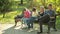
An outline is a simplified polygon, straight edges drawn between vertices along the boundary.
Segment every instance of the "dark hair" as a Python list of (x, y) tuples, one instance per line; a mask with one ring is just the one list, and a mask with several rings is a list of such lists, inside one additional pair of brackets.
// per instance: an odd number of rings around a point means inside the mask
[(23, 11), (26, 11), (26, 8), (24, 8)]
[(25, 7), (22, 11), (22, 13), (23, 15), (25, 10), (26, 12), (26, 8)]
[(52, 4), (49, 4), (49, 6), (52, 6)]
[(36, 10), (35, 6), (32, 10), (32, 11), (36, 11)]

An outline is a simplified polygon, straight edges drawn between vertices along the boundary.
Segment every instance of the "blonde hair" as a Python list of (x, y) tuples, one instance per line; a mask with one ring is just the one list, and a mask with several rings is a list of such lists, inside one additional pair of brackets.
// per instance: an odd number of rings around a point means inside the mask
[(40, 6), (40, 8), (44, 8), (44, 6)]

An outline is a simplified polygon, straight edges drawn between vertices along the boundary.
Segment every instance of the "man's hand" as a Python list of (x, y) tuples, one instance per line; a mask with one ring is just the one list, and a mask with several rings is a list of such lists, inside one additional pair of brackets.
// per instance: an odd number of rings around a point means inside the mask
[(51, 19), (56, 17), (50, 17)]

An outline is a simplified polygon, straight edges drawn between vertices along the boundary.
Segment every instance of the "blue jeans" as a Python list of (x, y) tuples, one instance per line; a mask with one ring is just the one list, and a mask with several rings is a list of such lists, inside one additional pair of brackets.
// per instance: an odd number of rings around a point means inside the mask
[(32, 18), (29, 18), (29, 23), (27, 23), (28, 27), (29, 28), (33, 28), (33, 23)]
[(22, 20), (23, 20), (26, 25), (27, 23), (28, 28), (33, 28), (33, 21), (32, 23), (31, 18), (22, 18)]
[(22, 19), (25, 24), (29, 23), (29, 18), (22, 18)]
[(29, 28), (33, 28), (33, 22), (35, 21), (36, 17), (32, 17), (29, 19), (29, 23), (27, 23), (28, 27)]
[(34, 22), (37, 18), (38, 17), (31, 17), (31, 21)]

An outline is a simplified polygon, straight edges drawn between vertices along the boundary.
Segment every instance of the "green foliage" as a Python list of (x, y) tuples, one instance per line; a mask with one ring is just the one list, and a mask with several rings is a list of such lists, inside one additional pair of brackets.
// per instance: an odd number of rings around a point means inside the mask
[(11, 6), (11, 2), (8, 1), (10, 0), (7, 0), (3, 1), (5, 0), (0, 0), (0, 11), (8, 11), (9, 10)]
[(10, 2), (8, 1), (10, 0), (0, 0), (0, 11), (3, 15), (3, 17), (5, 17), (5, 13), (11, 10), (11, 8), (10, 8), (12, 3)]
[[(55, 11), (60, 11), (60, 0), (37, 0), (35, 1), (31, 0), (31, 2), (29, 2), (30, 6), (32, 7), (37, 6), (35, 7), (40, 7), (42, 5), (46, 7), (47, 7), (47, 5), (51, 3), (54, 7), (53, 8), (57, 10)], [(59, 8), (59, 9), (58, 10), (58, 8)]]

